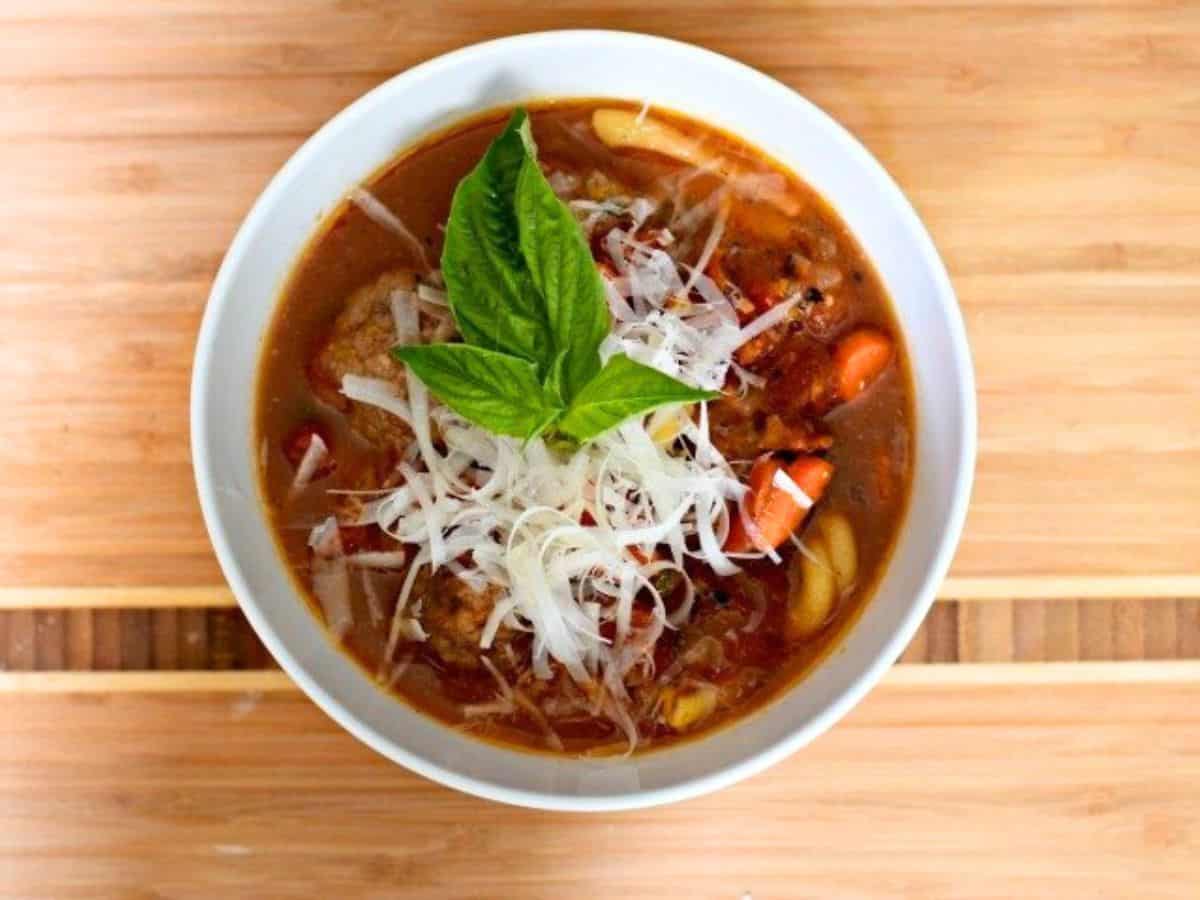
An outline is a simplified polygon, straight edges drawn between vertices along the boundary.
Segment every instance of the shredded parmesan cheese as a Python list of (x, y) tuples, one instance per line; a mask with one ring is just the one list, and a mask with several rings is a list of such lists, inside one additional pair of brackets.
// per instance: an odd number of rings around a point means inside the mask
[(738, 347), (746, 343), (775, 326), (783, 323), (792, 310), (802, 299), (801, 295), (797, 295), (777, 304), (741, 329)]
[(328, 448), (321, 436), (314, 432), (297, 468), (294, 478), (289, 491), (289, 496), (293, 499), (307, 487), (315, 474), (327, 458), (329, 454)]
[[(482, 629), (481, 649), (492, 648), (502, 627), (532, 634), (532, 675), (546, 680), (565, 670), (595, 711), (608, 716), (634, 747), (638, 736), (624, 679), (636, 669), (653, 674), (654, 645), (665, 629), (686, 624), (696, 593), (684, 564), (699, 559), (720, 576), (738, 572), (737, 561), (722, 551), (734, 515), (740, 515), (760, 554), (779, 561), (743, 510), (747, 489), (710, 439), (706, 404), (688, 410), (662, 410), (626, 422), (567, 456), (538, 439), (526, 443), (486, 431), (433, 400), (422, 383), (409, 371), (405, 398), (389, 381), (346, 375), (340, 390), (349, 399), (383, 409), (407, 422), (416, 438), (396, 470), (404, 481), (395, 488), (367, 492), (353, 524), (374, 524), (413, 552), (337, 554), (339, 568), (408, 568), (398, 595), (382, 666), (385, 673), (401, 641), (424, 641), (428, 635), (408, 605), (419, 571), (444, 569), (473, 586), (499, 588), (499, 595)], [(682, 265), (664, 250), (675, 238), (668, 233), (651, 243), (639, 239), (639, 227), (656, 208), (650, 200), (613, 200), (602, 203), (575, 199), (571, 205), (587, 229), (600, 216), (624, 216), (633, 228), (610, 228), (602, 244), (611, 264), (603, 279), (615, 326), (600, 349), (603, 359), (620, 352), (694, 386), (721, 390), (732, 370), (746, 384), (758, 377), (734, 366), (733, 354), (740, 345), (783, 321), (799, 299), (793, 297), (741, 328), (732, 301), (703, 271), (724, 236), (724, 205), (715, 207), (707, 239), (693, 267)], [(537, 722), (550, 746), (562, 746), (542, 711), (480, 655), (500, 689), (495, 701), (464, 708), (465, 717), (526, 713)], [(412, 294), (393, 295), (392, 311), (401, 340), (419, 339)], [(442, 308), (446, 301), (434, 275), (416, 289), (417, 299)], [(677, 572), (679, 592), (663, 598), (655, 586), (656, 575)], [(786, 475), (775, 482), (806, 507), (812, 503)], [(634, 617), (635, 600), (652, 604), (649, 620)], [(328, 620), (349, 623), (331, 595)], [(337, 594), (331, 585), (344, 575), (325, 573), (323, 593)]]
[(356, 553), (346, 556), (347, 565), (367, 568), (386, 569), (398, 569), (403, 567), (407, 559), (407, 554), (402, 550), (397, 551), (369, 551)]
[(773, 485), (788, 494), (802, 509), (807, 510), (813, 506), (814, 502), (781, 467), (775, 471), (772, 479)]
[(337, 638), (344, 636), (353, 623), (350, 599), (350, 581), (337, 522), (332, 516), (313, 529), (310, 535), (309, 544), (313, 551), (312, 568), (312, 587), (330, 630)]

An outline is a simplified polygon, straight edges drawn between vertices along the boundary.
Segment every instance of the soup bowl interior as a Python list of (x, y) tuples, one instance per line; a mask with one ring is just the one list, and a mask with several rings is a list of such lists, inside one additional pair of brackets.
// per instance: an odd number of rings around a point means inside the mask
[[(639, 35), (609, 32), (556, 32), (499, 40), (440, 57), (392, 79), (340, 113), (307, 142), (275, 177), (242, 225), (214, 283), (198, 342), (192, 388), (192, 447), (203, 514), (224, 573), (258, 634), (293, 679), (333, 718), (380, 753), (444, 784), (497, 800), (540, 807), (582, 810), (643, 806), (694, 796), (754, 773), (808, 742), (844, 714), (887, 669), (917, 629), (949, 564), (964, 518), (974, 462), (975, 415), (972, 371), (961, 318), (949, 280), (927, 233), (894, 182), (847, 132), (791, 90), (744, 65), (690, 46)], [(702, 739), (630, 758), (586, 760), (533, 755), (469, 738), (411, 709), (384, 691), (332, 642), (291, 581), (274, 543), (256, 482), (257, 447), (253, 446), (254, 390), (259, 353), (284, 281), (318, 222), (355, 186), (408, 145), (473, 113), (520, 102), (555, 97), (645, 99), (731, 131), (785, 164), (827, 198), (856, 236), (889, 290), (911, 357), (917, 408), (915, 469), (910, 510), (885, 575), (864, 613), (835, 651), (804, 679), (771, 704)]]

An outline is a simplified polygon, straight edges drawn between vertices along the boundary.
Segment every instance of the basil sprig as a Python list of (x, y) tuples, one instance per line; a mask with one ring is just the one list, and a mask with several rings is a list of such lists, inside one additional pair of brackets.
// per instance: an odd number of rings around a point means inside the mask
[(465, 343), (402, 346), (392, 351), (441, 401), (460, 415), (493, 432), (530, 440), (549, 429), (577, 443), (589, 440), (628, 418), (664, 405), (712, 399), (717, 393), (694, 388), (618, 353), (601, 368), (599, 348), (611, 325), (602, 282), (583, 233), (568, 207), (557, 198), (538, 165), (527, 112), (518, 108), (475, 169), (459, 183), (452, 202), (441, 261), (450, 307)]

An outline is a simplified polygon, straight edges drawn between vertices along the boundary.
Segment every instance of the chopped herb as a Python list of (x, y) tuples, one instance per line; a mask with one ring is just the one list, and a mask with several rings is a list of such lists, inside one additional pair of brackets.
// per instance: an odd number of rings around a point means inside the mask
[(668, 599), (674, 592), (680, 583), (681, 579), (681, 573), (674, 569), (666, 569), (655, 576), (652, 583), (655, 589), (664, 600)]

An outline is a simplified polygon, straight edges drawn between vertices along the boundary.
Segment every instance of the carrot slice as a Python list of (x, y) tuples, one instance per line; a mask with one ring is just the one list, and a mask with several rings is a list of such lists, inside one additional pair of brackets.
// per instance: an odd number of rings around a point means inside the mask
[[(796, 501), (792, 494), (774, 484), (776, 473), (783, 469), (799, 489), (815, 503), (820, 499), (833, 476), (834, 468), (829, 462), (814, 456), (800, 456), (785, 467), (771, 455), (763, 455), (756, 461), (750, 473), (749, 486), (750, 492), (746, 502), (746, 513), (759, 532), (763, 541), (773, 548), (778, 547), (801, 524), (808, 510)], [(735, 515), (724, 548), (727, 553), (743, 553), (760, 549), (747, 531), (740, 515)]]
[(844, 401), (850, 401), (863, 392), (884, 370), (891, 360), (893, 353), (893, 343), (888, 335), (874, 328), (861, 328), (854, 331), (839, 342), (834, 354), (834, 361), (837, 378), (838, 395)]

